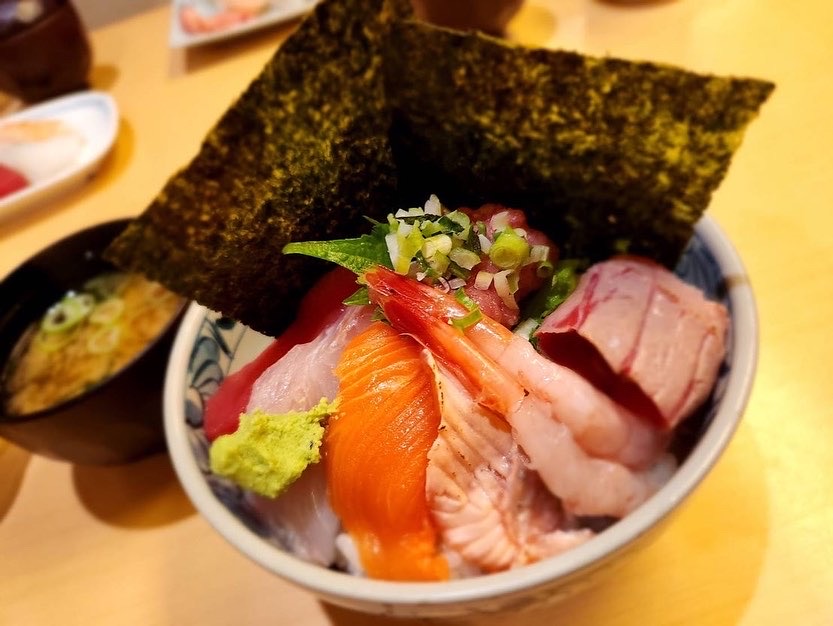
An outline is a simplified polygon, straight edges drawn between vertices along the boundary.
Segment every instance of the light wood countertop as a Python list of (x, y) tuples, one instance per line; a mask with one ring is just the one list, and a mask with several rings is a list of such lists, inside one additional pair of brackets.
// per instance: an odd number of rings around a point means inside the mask
[[(585, 593), (559, 606), (521, 616), (478, 619), (475, 624), (665, 625), (678, 624), (833, 624), (833, 601), (833, 289), (833, 5), (824, 0), (680, 0), (633, 6), (606, 4), (593, 0), (530, 0), (511, 25), (510, 36), (526, 43), (677, 64), (698, 71), (773, 79), (778, 88), (750, 129), (708, 211), (731, 237), (748, 268), (758, 300), (762, 343), (757, 380), (743, 423), (722, 460), (658, 541), (624, 564), (615, 582)], [(191, 507), (164, 454), (120, 468), (90, 468), (50, 461), (0, 443), (0, 625), (189, 624), (405, 625), (330, 607), (257, 567), (223, 540)], [(203, 136), (296, 24), (288, 24), (205, 49), (186, 51), (168, 49), (169, 8), (161, 7), (93, 31), (94, 87), (111, 92), (121, 110), (118, 144), (90, 183), (12, 222), (0, 222), (0, 276), (48, 243), (89, 224), (139, 213), (172, 173), (195, 154)]]

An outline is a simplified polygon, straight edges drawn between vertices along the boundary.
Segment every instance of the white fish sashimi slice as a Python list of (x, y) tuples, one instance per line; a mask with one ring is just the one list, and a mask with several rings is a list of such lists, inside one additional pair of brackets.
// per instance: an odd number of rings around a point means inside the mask
[(329, 505), (326, 484), (326, 476), (323, 465), (319, 463), (308, 468), (280, 497), (272, 499), (251, 493), (247, 496), (254, 509), (258, 512), (260, 518), (291, 552), (302, 559), (325, 566), (329, 565), (335, 560), (336, 554), (335, 538), (339, 532), (340, 522)]
[(440, 366), (433, 364), (442, 418), (439, 434), (429, 453), (426, 481), (428, 503), (447, 552), (456, 553), (466, 565), (475, 567), (483, 572), (499, 571), (552, 556), (581, 543), (594, 536), (591, 530), (571, 530), (564, 527), (566, 520), (558, 500), (545, 487), (536, 472), (528, 469), (525, 456), (516, 443), (509, 427), (501, 417), (478, 404), (456, 379)]
[[(334, 399), (339, 385), (332, 371), (346, 344), (370, 324), (373, 307), (347, 307), (344, 313), (311, 342), (295, 346), (262, 374), (253, 387), (247, 411), (257, 408), (267, 412), (281, 413), (293, 410), (306, 410), (317, 404), (323, 398)], [(310, 466), (280, 497), (272, 499), (250, 494), (250, 500), (263, 519), (281, 539), (289, 551), (303, 559), (328, 566), (336, 559), (336, 538), (341, 524), (329, 504), (325, 474), (322, 463)]]
[(262, 374), (254, 384), (247, 407), (247, 412), (258, 408), (266, 412), (281, 413), (293, 410), (306, 410), (317, 404), (323, 398), (334, 399), (338, 390), (338, 381), (332, 372), (346, 344), (369, 325), (373, 307), (347, 307), (344, 313), (311, 342), (295, 346)]
[(52, 177), (69, 167), (80, 155), (84, 146), (84, 138), (70, 126), (59, 121), (60, 120), (29, 120), (12, 123), (0, 127), (0, 162), (24, 175), (30, 183), (35, 183)]

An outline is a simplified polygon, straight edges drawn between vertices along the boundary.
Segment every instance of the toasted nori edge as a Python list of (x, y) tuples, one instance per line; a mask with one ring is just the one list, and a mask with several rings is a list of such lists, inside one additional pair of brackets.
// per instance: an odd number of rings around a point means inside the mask
[(497, 202), (527, 210), (532, 225), (546, 230), (566, 255), (596, 260), (627, 249), (673, 266), (725, 172), (746, 127), (775, 86), (766, 81), (700, 75), (674, 67), (515, 46), (481, 34), (452, 31), (413, 21), (408, 0), (324, 0), (277, 52), (257, 78), (208, 135), (197, 157), (170, 180), (156, 199), (111, 246), (106, 255), (119, 266), (142, 272), (184, 295), (268, 335), (278, 334), (292, 318), (300, 297), (327, 266), (317, 260), (280, 254), (285, 242), (355, 236), (368, 230), (361, 216), (380, 218), (395, 208), (420, 204), (433, 192), (449, 207)]
[[(412, 21), (400, 21), (393, 26), (385, 57), (386, 88), (394, 119), (391, 137), (400, 176), (400, 191), (413, 202), (435, 192), (443, 202), (455, 206), (496, 202), (526, 210), (531, 224), (546, 230), (566, 256), (599, 260), (624, 251), (647, 255), (670, 266), (675, 264), (723, 176), (747, 126), (775, 86), (760, 80), (700, 75), (674, 67), (612, 58), (595, 58), (565, 51), (521, 48), (481, 34), (449, 31)], [(416, 68), (430, 68), (414, 77)]]
[(196, 156), (186, 168), (174, 175), (148, 208), (108, 247), (106, 258), (126, 269), (139, 271), (183, 295), (268, 334), (278, 333), (293, 317), (299, 299), (313, 281), (328, 268), (326, 263), (299, 256), (282, 258), (281, 249), (288, 241), (348, 236), (365, 228), (364, 215), (384, 216), (396, 199), (397, 174), (388, 139), (389, 121), (384, 94), (380, 40), (393, 17), (411, 12), (407, 0), (364, 0), (352, 2), (322, 2), (287, 40), (258, 76), (209, 133)]

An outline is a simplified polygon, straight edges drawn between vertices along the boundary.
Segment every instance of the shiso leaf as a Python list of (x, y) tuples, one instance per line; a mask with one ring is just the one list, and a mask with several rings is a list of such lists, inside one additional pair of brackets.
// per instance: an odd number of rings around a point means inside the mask
[(381, 41), (393, 17), (411, 12), (407, 0), (323, 1), (299, 26), (207, 136), (197, 155), (187, 167), (172, 177), (152, 203), (110, 246), (105, 256), (122, 268), (139, 271), (177, 292), (269, 335), (277, 334), (292, 319), (301, 295), (328, 266), (305, 256), (281, 257), (281, 248), (290, 241), (350, 237), (365, 231), (364, 215), (383, 217), (394, 202), (397, 178), (388, 138), (389, 121), (383, 89)]
[(562, 256), (597, 260), (626, 249), (674, 265), (725, 172), (747, 126), (775, 86), (767, 81), (701, 75), (671, 66), (609, 58), (597, 58), (564, 51), (522, 48), (482, 34), (439, 29), (414, 21), (398, 21), (393, 27), (385, 57), (386, 91), (395, 116), (391, 136), (400, 176), (400, 190), (414, 201), (435, 193), (446, 205), (455, 206), (497, 202), (527, 210), (530, 224), (547, 232), (562, 249)]
[(305, 241), (288, 243), (283, 249), (283, 254), (301, 254), (332, 262), (348, 269), (359, 275), (372, 268), (381, 265), (391, 268), (391, 262), (384, 239), (374, 235), (364, 235), (357, 238), (323, 241)]
[(280, 253), (289, 241), (344, 239), (367, 232), (364, 216), (379, 220), (398, 207), (419, 205), (436, 193), (449, 208), (495, 202), (527, 210), (530, 225), (546, 231), (562, 249), (562, 256), (596, 260), (620, 252), (641, 253), (673, 266), (723, 176), (747, 126), (774, 87), (767, 81), (702, 75), (670, 66), (519, 47), (481, 34), (456, 32), (413, 21), (409, 0), (323, 0), (269, 61), (261, 73), (211, 131), (193, 161), (171, 179), (150, 206), (110, 247), (106, 256), (123, 268), (139, 271), (180, 293), (268, 335), (278, 334), (292, 318), (301, 296), (327, 266), (315, 258)]

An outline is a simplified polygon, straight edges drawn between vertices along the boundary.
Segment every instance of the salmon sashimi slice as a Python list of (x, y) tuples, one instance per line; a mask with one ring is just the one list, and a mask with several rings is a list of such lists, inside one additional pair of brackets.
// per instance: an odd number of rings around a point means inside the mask
[(593, 531), (569, 529), (571, 521), (564, 513), (558, 500), (545, 487), (537, 473), (526, 466), (527, 459), (512, 436), (511, 428), (499, 415), (478, 405), (464, 387), (438, 363), (434, 367), (442, 420), (438, 436), (429, 453), (426, 488), (428, 503), (448, 553), (457, 555), (466, 565), (482, 573), (500, 571), (556, 555), (593, 537)]
[(426, 499), (427, 454), (437, 435), (440, 419), (439, 408), (433, 385), (433, 374), (424, 357), (422, 348), (416, 341), (400, 334), (384, 323), (375, 322), (346, 346), (335, 371), (339, 381), (338, 409), (329, 422), (324, 444), (324, 458), (331, 505), (356, 545), (364, 571), (372, 578), (419, 581), (442, 580), (449, 578), (448, 562), (438, 551), (438, 534), (431, 518)]
[[(394, 328), (417, 339), (464, 385), (478, 404), (499, 414), (512, 426), (514, 436), (549, 490), (560, 499), (566, 510), (576, 515), (623, 517), (651, 496), (668, 478), (673, 468), (673, 459), (666, 455), (657, 455), (650, 465), (637, 470), (611, 458), (597, 457), (587, 451), (566, 424), (567, 420), (579, 421), (609, 407), (610, 399), (588, 384), (580, 398), (569, 386), (560, 383), (564, 395), (542, 393), (543, 388), (557, 384), (558, 379), (532, 381), (536, 369), (527, 370), (525, 364), (516, 360), (496, 362), (481, 350), (469, 334), (484, 323), (486, 317), (464, 333), (449, 325), (448, 318), (434, 315), (438, 309), (449, 309), (456, 300), (451, 296), (380, 267), (365, 274), (371, 300), (380, 306)], [(524, 340), (508, 331), (504, 343)]]

